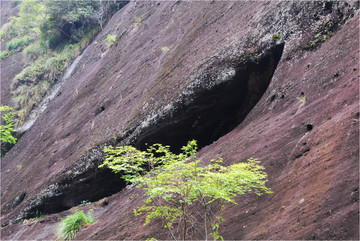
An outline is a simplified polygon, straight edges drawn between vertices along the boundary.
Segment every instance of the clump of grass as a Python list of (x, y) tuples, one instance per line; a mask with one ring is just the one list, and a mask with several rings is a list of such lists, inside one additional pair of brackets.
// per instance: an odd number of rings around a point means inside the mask
[(78, 231), (85, 226), (92, 224), (96, 221), (93, 217), (93, 210), (90, 210), (86, 216), (82, 210), (79, 210), (74, 213), (73, 214), (68, 216), (61, 221), (58, 227), (57, 231), (57, 235), (59, 240), (70, 240), (76, 237)]
[(164, 52), (167, 52), (169, 49), (169, 47), (167, 46), (165, 46), (160, 49)]
[(136, 23), (139, 24), (141, 24), (143, 21), (141, 17), (137, 17), (136, 19)]
[(44, 55), (47, 53), (47, 49), (45, 45), (44, 41), (38, 41), (38, 42), (31, 44), (24, 49), (24, 55), (26, 59), (30, 61), (34, 61), (39, 58), (39, 57)]
[(107, 34), (105, 38), (106, 42), (106, 45), (110, 48), (112, 46), (116, 39), (116, 35)]
[(297, 98), (301, 104), (305, 104), (307, 100), (307, 97), (306, 96), (302, 96)]
[(7, 56), (8, 58), (9, 52), (5, 50), (6, 51), (1, 51), (0, 54), (0, 60), (2, 60), (6, 58)]
[(281, 38), (281, 36), (278, 32), (276, 35), (275, 33), (272, 37), (272, 40), (276, 41), (277, 40)]
[(18, 38), (14, 38), (7, 43), (6, 46), (6, 47), (8, 51), (15, 50), (19, 47), (21, 46), (25, 46), (29, 44), (30, 43), (35, 40), (35, 38), (31, 36), (23, 36), (25, 37)]

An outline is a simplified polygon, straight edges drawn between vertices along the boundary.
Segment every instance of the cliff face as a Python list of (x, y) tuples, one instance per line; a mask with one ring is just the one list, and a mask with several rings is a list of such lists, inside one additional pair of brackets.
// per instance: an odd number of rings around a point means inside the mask
[[(261, 196), (247, 195), (238, 198), (238, 205), (225, 207), (225, 221), (220, 231), (224, 239), (359, 239), (359, 83), (359, 12), (353, 2), (176, 2), (131, 2), (115, 14), (104, 29), (84, 52), (73, 74), (36, 122), (1, 161), (1, 229), (3, 239), (53, 239), (55, 228), (59, 220), (85, 199), (94, 203), (80, 208), (93, 209), (97, 222), (79, 232), (77, 239), (144, 239), (148, 238), (169, 239), (158, 223), (145, 226), (143, 217), (134, 217), (132, 210), (143, 202), (142, 191), (134, 187), (125, 187), (119, 176), (97, 167), (103, 157), (103, 146), (109, 144), (115, 145), (132, 144), (140, 148), (146, 143), (170, 144), (175, 152), (190, 139), (198, 139), (201, 147), (199, 157), (205, 160), (221, 156), (228, 165), (254, 157), (259, 158), (266, 169), (273, 194)], [(35, 217), (38, 212), (51, 214), (36, 222), (18, 224), (20, 220)], [(110, 48), (105, 44), (105, 36), (109, 33), (118, 37)], [(142, 18), (142, 23), (136, 23), (136, 17)], [(2, 84), (9, 82), (2, 76)]]

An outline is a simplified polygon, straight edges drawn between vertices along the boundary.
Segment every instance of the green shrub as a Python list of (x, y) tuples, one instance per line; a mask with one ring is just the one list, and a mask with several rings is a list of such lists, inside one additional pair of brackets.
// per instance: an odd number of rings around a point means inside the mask
[(5, 123), (5, 125), (0, 125), (0, 138), (1, 142), (7, 142), (5, 143), (15, 144), (17, 140), (18, 139), (13, 136), (14, 128), (14, 124), (12, 120), (13, 117), (14, 119), (14, 115), (13, 112), (10, 112), (14, 109), (8, 106), (0, 106), (0, 111), (3, 112), (9, 112), (1, 117), (4, 119)]
[(79, 210), (74, 213), (73, 214), (68, 216), (61, 221), (58, 227), (57, 232), (58, 239), (63, 240), (70, 240), (76, 237), (77, 232), (82, 228), (87, 225), (93, 224), (95, 221), (93, 217), (93, 212), (91, 209), (86, 216), (83, 211)]
[[(0, 32), (0, 40), (3, 40), (10, 35), (10, 31), (15, 27), (12, 25), (12, 21), (11, 21), (9, 22), (8, 22), (2, 25)], [(15, 17), (11, 17), (10, 19), (11, 19)]]
[[(100, 167), (106, 166), (116, 173), (120, 171), (127, 182), (136, 183), (138, 188), (143, 187), (147, 199), (144, 205), (135, 209), (133, 214), (138, 215), (146, 214), (145, 224), (149, 223), (154, 219), (159, 219), (163, 221), (163, 227), (167, 228), (173, 239), (177, 240), (181, 239), (185, 240), (199, 237), (206, 240), (211, 237), (215, 240), (222, 238), (219, 234), (220, 223), (224, 221), (222, 214), (225, 204), (237, 204), (235, 198), (239, 195), (252, 192), (258, 195), (265, 193), (273, 193), (265, 185), (267, 181), (267, 175), (257, 159), (251, 158), (246, 161), (224, 167), (221, 158), (211, 160), (209, 165), (204, 165), (196, 157), (197, 146), (196, 141), (191, 141), (182, 148), (183, 153), (177, 154), (170, 152), (170, 147), (157, 144), (149, 147), (147, 151), (140, 151), (131, 146), (115, 147), (105, 147), (104, 151), (108, 154)], [(198, 233), (196, 237), (188, 235)]]
[(272, 37), (272, 40), (276, 41), (277, 40), (281, 38), (281, 36), (278, 32), (276, 35), (275, 33)]
[(47, 53), (47, 49), (45, 45), (44, 41), (38, 41), (38, 42), (31, 44), (24, 49), (24, 54), (27, 59), (31, 61), (35, 61), (37, 59), (41, 56), (45, 55)]
[(0, 60), (2, 60), (6, 58), (9, 54), (9, 52), (7, 51), (1, 51), (0, 54)]
[(169, 47), (167, 46), (163, 46), (165, 47), (161, 47), (161, 49), (163, 52), (167, 52), (169, 49)]
[(302, 105), (306, 103), (307, 99), (307, 97), (305, 96), (300, 96), (302, 97), (297, 97), (297, 98)]
[(15, 105), (15, 107), (20, 108), (24, 107), (26, 105), (26, 101), (27, 101), (26, 95), (22, 95), (21, 94), (17, 95), (17, 96), (13, 98), (13, 101)]
[(31, 45), (25, 54), (29, 54), (29, 59), (36, 58), (31, 64), (22, 70), (19, 74), (14, 77), (11, 84), (12, 98), (16, 108), (19, 109), (17, 115), (20, 119), (20, 124), (23, 122), (34, 106), (36, 104), (40, 102), (42, 98), (50, 89), (52, 84), (59, 80), (65, 68), (71, 61), (74, 55), (78, 51), (74, 45), (67, 44), (63, 46), (56, 51), (50, 51), (41, 56), (40, 51), (47, 51), (43, 49), (42, 43), (35, 43), (32, 47)]
[(21, 38), (15, 38), (9, 41), (6, 45), (6, 47), (8, 51), (15, 50), (20, 46), (24, 46), (28, 45), (31, 42), (35, 40), (35, 38), (31, 36), (25, 36)]
[(137, 17), (136, 19), (136, 23), (139, 24), (141, 24), (143, 21), (141, 17)]
[(22, 125), (22, 123), (23, 123), (30, 112), (30, 107), (28, 106), (24, 106), (23, 108), (16, 112), (17, 117), (18, 115), (19, 120), (19, 124)]
[[(117, 9), (123, 6), (122, 1), (79, 1), (75, 0), (61, 1), (56, 1), (22, 0), (19, 9), (19, 13), (17, 17), (10, 17), (8, 22), (2, 25), (0, 32), (0, 38), (7, 41), (5, 51), (0, 52), (0, 60), (4, 59), (15, 52), (21, 47), (26, 47), (23, 52), (25, 59), (26, 67), (17, 75), (13, 79), (11, 84), (12, 98), (16, 104), (17, 114), (22, 121), (31, 110), (34, 105), (40, 101), (39, 97), (44, 95), (55, 82), (60, 79), (63, 72), (67, 66), (93, 38), (100, 28), (95, 14), (103, 14), (102, 20), (104, 20)], [(17, 89), (23, 85), (31, 87), (25, 98)], [(116, 36), (110, 35), (108, 40), (111, 45), (115, 41)]]
[(5, 39), (6, 35), (6, 32), (3, 30), (1, 30), (0, 33), (0, 39), (1, 41)]
[(116, 39), (116, 35), (107, 34), (105, 38), (106, 42), (106, 45), (109, 47), (111, 47), (115, 41)]

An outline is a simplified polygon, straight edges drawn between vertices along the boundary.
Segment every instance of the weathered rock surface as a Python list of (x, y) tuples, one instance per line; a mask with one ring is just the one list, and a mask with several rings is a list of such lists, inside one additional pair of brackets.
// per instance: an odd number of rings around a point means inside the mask
[[(275, 193), (259, 197), (251, 195), (239, 197), (237, 206), (228, 206), (225, 211), (225, 221), (220, 231), (225, 239), (359, 239), (359, 68), (359, 12), (355, 2), (178, 2), (131, 2), (113, 16), (105, 28), (87, 49), (70, 79), (65, 84), (60, 94), (51, 102), (47, 109), (1, 161), (1, 233), (3, 239), (53, 239), (55, 228), (60, 218), (70, 213), (69, 209), (86, 199), (95, 202), (84, 209), (93, 208), (97, 222), (79, 232), (77, 239), (144, 239), (148, 238), (169, 239), (158, 223), (145, 226), (143, 217), (134, 217), (132, 210), (143, 202), (141, 190), (125, 186), (118, 176), (96, 168), (103, 158), (102, 147), (107, 144), (133, 144), (141, 148), (147, 142), (161, 142), (172, 145), (175, 151), (189, 139), (199, 139), (202, 149), (198, 155), (205, 160), (221, 156), (228, 165), (254, 156), (261, 160), (269, 176), (269, 185)], [(34, 217), (39, 212), (51, 214), (36, 222), (18, 224), (22, 219)], [(108, 33), (117, 35), (117, 40), (109, 50), (103, 39)], [(322, 31), (326, 26), (333, 36), (324, 36)], [(136, 17), (142, 17), (142, 24), (135, 24)], [(328, 39), (321, 44), (320, 38)]]

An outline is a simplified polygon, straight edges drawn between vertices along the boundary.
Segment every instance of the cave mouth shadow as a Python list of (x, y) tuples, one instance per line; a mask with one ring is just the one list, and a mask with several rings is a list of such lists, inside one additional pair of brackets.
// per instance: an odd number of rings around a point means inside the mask
[(262, 97), (269, 85), (276, 68), (281, 58), (285, 44), (280, 44), (273, 47), (259, 60), (236, 66), (235, 69), (236, 73), (231, 79), (223, 83), (216, 85), (209, 89), (205, 88), (196, 92), (192, 98), (191, 103), (178, 106), (174, 112), (165, 116), (158, 122), (142, 131), (138, 138), (133, 144), (138, 148), (142, 150), (147, 149), (147, 146), (155, 143), (159, 143), (170, 146), (172, 151), (176, 153), (180, 152), (182, 146), (186, 145), (187, 141), (194, 139), (198, 141), (198, 145), (200, 149), (214, 142), (234, 129), (241, 123)]
[[(111, 170), (106, 168), (98, 169), (96, 164), (78, 176), (69, 178), (65, 178), (51, 185), (40, 194), (40, 195), (29, 201), (28, 207), (23, 210), (19, 216), (7, 223), (2, 224), (3, 227), (11, 223), (17, 223), (22, 220), (39, 217), (39, 215), (47, 215), (64, 211), (81, 204), (90, 202), (91, 203), (95, 202), (101, 199), (112, 195), (120, 191), (126, 187), (126, 182), (121, 178), (121, 174), (114, 174)], [(100, 163), (98, 159), (97, 164)]]

